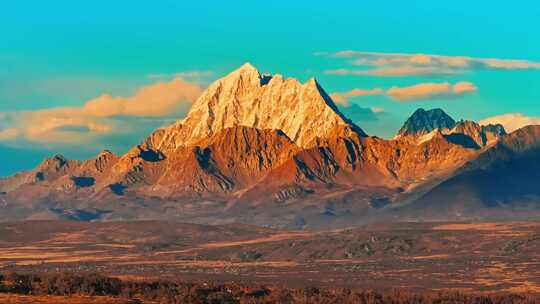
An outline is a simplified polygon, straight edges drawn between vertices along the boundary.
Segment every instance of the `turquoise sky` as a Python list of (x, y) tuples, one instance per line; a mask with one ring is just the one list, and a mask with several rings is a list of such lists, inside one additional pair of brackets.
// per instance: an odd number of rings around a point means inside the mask
[[(0, 112), (28, 111), (52, 107), (81, 106), (85, 101), (104, 93), (129, 96), (138, 88), (156, 81), (152, 75), (173, 75), (177, 73), (199, 71), (213, 73), (195, 80), (205, 84), (248, 61), (262, 72), (278, 73), (304, 80), (314, 76), (329, 93), (348, 91), (355, 88), (377, 88), (404, 87), (427, 82), (471, 82), (478, 88), (478, 92), (455, 98), (437, 98), (400, 102), (383, 95), (353, 98), (347, 111), (352, 112), (355, 106), (365, 108), (380, 107), (385, 111), (369, 117), (351, 114), (368, 133), (390, 138), (415, 108), (441, 107), (454, 117), (477, 120), (506, 113), (518, 112), (528, 116), (540, 117), (540, 69), (468, 69), (454, 75), (434, 75), (389, 77), (332, 75), (324, 71), (339, 69), (354, 69), (349, 59), (317, 54), (348, 50), (393, 53), (427, 54), (481, 58), (516, 59), (540, 63), (540, 31), (538, 27), (540, 5), (535, 1), (335, 1), (102, 1), (31, 1), (5, 1), (0, 11)], [(0, 176), (35, 166), (44, 156), (59, 152), (75, 158), (87, 157), (106, 146), (106, 141), (96, 145), (54, 146), (0, 141), (0, 156), (11, 160), (9, 166), (0, 168)], [(160, 121), (140, 128), (139, 132), (114, 137), (114, 151), (121, 152), (141, 140), (143, 135), (164, 122)]]

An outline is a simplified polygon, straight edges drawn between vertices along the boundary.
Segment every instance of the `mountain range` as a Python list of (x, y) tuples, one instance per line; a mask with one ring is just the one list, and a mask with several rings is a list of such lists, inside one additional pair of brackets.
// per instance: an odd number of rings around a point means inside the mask
[(507, 219), (526, 219), (540, 216), (540, 126), (529, 126), (507, 134), (502, 125), (481, 125), (473, 121), (456, 121), (440, 109), (419, 109), (407, 120), (394, 138), (387, 140), (366, 134), (362, 129), (342, 114), (331, 98), (314, 78), (303, 84), (293, 78), (286, 79), (280, 75), (261, 75), (250, 63), (211, 84), (194, 103), (185, 118), (169, 126), (158, 129), (122, 156), (105, 150), (87, 161), (69, 160), (59, 154), (47, 159), (36, 168), (0, 180), (0, 220), (40, 219), (107, 220), (162, 219), (215, 224), (238, 222), (276, 227), (320, 229), (386, 221), (417, 221)]

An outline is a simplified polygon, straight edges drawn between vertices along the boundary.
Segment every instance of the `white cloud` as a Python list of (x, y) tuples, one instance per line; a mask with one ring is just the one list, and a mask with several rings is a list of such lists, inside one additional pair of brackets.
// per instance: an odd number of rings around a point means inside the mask
[(429, 75), (433, 76), (438, 75), (449, 75), (456, 74), (456, 72), (446, 68), (436, 67), (424, 67), (412, 66), (408, 65), (406, 66), (384, 67), (373, 69), (365, 70), (345, 69), (341, 69), (331, 70), (325, 71), (326, 74), (333, 75), (343, 75), (366, 76), (375, 76), (392, 77), (401, 76), (424, 75)]
[(157, 80), (161, 80), (175, 78), (180, 78), (188, 80), (199, 80), (204, 78), (208, 78), (214, 76), (215, 73), (213, 71), (199, 70), (201, 71), (195, 70), (193, 71), (188, 71), (166, 74), (168, 73), (160, 74), (151, 74), (147, 76), (150, 79)]
[(523, 60), (512, 60), (492, 59), (484, 59), (483, 62), (487, 68), (500, 69), (540, 69), (540, 63)]
[(473, 93), (477, 91), (477, 87), (473, 84), (469, 82), (459, 82), (453, 85), (447, 82), (442, 83), (422, 83), (407, 87), (392, 87), (387, 92), (388, 96), (393, 99), (399, 101), (403, 101), (422, 100), (434, 98), (454, 98)]
[[(330, 95), (335, 103), (344, 107), (348, 107), (350, 98), (356, 97), (380, 95), (386, 96), (395, 101), (407, 101), (448, 98), (456, 98), (477, 92), (478, 88), (471, 82), (462, 81), (454, 84), (451, 84), (447, 82), (439, 83), (421, 83), (406, 87), (392, 87), (386, 91), (382, 88), (364, 89), (356, 88), (346, 92), (337, 92)], [(374, 113), (382, 112), (383, 110), (379, 108), (371, 108)]]
[(362, 70), (339, 69), (326, 71), (328, 74), (339, 75), (359, 75), (382, 76), (432, 75), (449, 75), (463, 72), (467, 70), (482, 69), (514, 70), (535, 69), (540, 69), (540, 62), (526, 60), (491, 58), (481, 58), (466, 56), (451, 56), (424, 54), (392, 53), (351, 51), (350, 50), (330, 54), (334, 57), (351, 59), (350, 64), (354, 66), (364, 66), (372, 68)]
[(140, 88), (133, 96), (125, 97), (116, 97), (106, 94), (87, 102), (80, 110), (86, 114), (93, 116), (102, 117), (118, 116), (122, 115), (129, 116), (142, 116), (151, 117), (167, 115), (172, 113), (183, 104), (187, 103), (189, 104), (199, 96), (202, 90), (199, 85), (186, 81), (182, 78), (176, 78), (169, 82), (162, 82)]
[(503, 125), (507, 132), (512, 132), (520, 128), (530, 125), (540, 125), (540, 117), (527, 116), (521, 113), (509, 113), (490, 117), (480, 121), (479, 123), (482, 125), (495, 124), (499, 124)]
[(4, 141), (23, 140), (44, 143), (81, 143), (94, 141), (101, 136), (107, 136), (129, 132), (130, 124), (139, 124), (135, 119), (128, 120), (124, 118), (137, 117), (142, 118), (149, 117), (160, 118), (180, 115), (182, 111), (185, 111), (203, 90), (198, 84), (187, 81), (181, 78), (176, 78), (168, 82), (161, 82), (143, 87), (136, 91), (134, 95), (126, 97), (117, 97), (105, 94), (88, 101), (82, 107), (63, 107), (21, 112), (0, 113), (3, 119), (2, 125), (3, 129), (0, 133), (0, 140)]
[(368, 96), (379, 95), (384, 94), (384, 90), (383, 90), (379, 88), (371, 89), (359, 89), (357, 88), (350, 91), (341, 93), (334, 93), (330, 95), (334, 102), (338, 104), (346, 106), (348, 103), (349, 99), (355, 97)]
[(14, 128), (8, 128), (6, 129), (0, 130), (0, 141), (3, 140), (9, 140), (17, 137), (18, 135), (18, 130)]

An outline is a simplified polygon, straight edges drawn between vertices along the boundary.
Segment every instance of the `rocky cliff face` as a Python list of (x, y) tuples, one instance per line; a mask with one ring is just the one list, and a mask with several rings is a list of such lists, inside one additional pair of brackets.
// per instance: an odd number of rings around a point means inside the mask
[(412, 115), (406, 122), (395, 137), (395, 139), (412, 143), (420, 144), (438, 137), (443, 136), (453, 143), (469, 148), (473, 148), (480, 149), (486, 146), (494, 144), (506, 133), (502, 125), (490, 125), (482, 126), (476, 122), (468, 120), (461, 120), (457, 122), (441, 109), (434, 109), (430, 110), (418, 109)]
[(423, 110), (425, 109), (420, 108), (413, 113), (411, 117), (407, 120), (397, 134), (396, 138), (401, 138), (409, 136), (417, 137), (428, 134), (435, 130), (443, 132), (451, 130), (456, 124), (454, 120), (441, 109)]
[[(252, 66), (248, 63), (209, 86), (193, 105), (186, 118), (169, 127), (157, 131), (150, 140), (154, 149), (167, 150), (194, 145), (198, 142), (209, 137), (223, 129), (241, 126), (263, 129), (280, 130), (286, 135), (297, 145), (301, 147), (309, 147), (317, 137), (323, 137), (336, 126), (354, 126), (338, 110), (334, 103), (313, 78), (304, 84), (293, 78), (284, 79), (281, 75), (263, 76)], [(354, 130), (364, 136), (363, 131), (355, 125)]]
[(506, 132), (503, 126), (499, 124), (495, 125), (490, 125), (482, 126), (477, 123), (473, 121), (459, 121), (452, 130), (451, 130), (446, 134), (463, 135), (463, 140), (468, 141), (472, 144), (472, 142), (479, 147), (483, 147), (494, 143), (498, 141)]

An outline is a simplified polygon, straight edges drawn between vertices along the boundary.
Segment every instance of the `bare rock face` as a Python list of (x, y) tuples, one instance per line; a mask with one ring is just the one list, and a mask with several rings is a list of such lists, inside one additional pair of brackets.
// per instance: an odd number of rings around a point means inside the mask
[[(310, 146), (317, 137), (323, 137), (336, 126), (353, 125), (338, 110), (333, 102), (313, 78), (303, 85), (293, 78), (284, 79), (281, 75), (263, 76), (249, 63), (212, 84), (208, 88), (193, 105), (186, 118), (169, 127), (158, 131), (148, 140), (153, 147), (164, 151), (194, 145), (198, 142), (209, 137), (223, 129), (241, 126), (263, 129), (281, 130), (287, 136), (297, 145), (304, 148)], [(355, 126), (355, 130), (364, 136), (360, 128)]]
[(105, 172), (118, 161), (119, 157), (114, 153), (105, 149), (104, 151), (100, 152), (97, 156), (82, 163), (80, 167), (80, 174), (85, 175), (90, 175), (103, 173)]
[(193, 147), (177, 149), (175, 153), (170, 153), (162, 163), (164, 171), (152, 188), (154, 190), (170, 196), (188, 194), (209, 192), (214, 194), (238, 191), (256, 184), (263, 176), (289, 159), (300, 149), (283, 132), (276, 130), (263, 130), (247, 127), (237, 127), (224, 129)]
[(441, 109), (425, 110), (421, 108), (414, 112), (412, 116), (407, 120), (397, 134), (396, 138), (401, 138), (409, 136), (418, 137), (430, 133), (435, 130), (439, 130), (443, 132), (451, 130), (455, 126), (456, 122)]
[(490, 125), (482, 126), (476, 122), (468, 120), (462, 120), (457, 122), (441, 109), (434, 109), (430, 110), (418, 109), (412, 115), (405, 123), (396, 136), (395, 139), (419, 145), (438, 137), (443, 136), (453, 143), (468, 148), (480, 149), (495, 143), (506, 133), (502, 125)]
[(478, 147), (482, 147), (493, 144), (501, 138), (506, 132), (503, 126), (499, 124), (495, 125), (490, 125), (482, 126), (477, 123), (473, 121), (462, 121), (464, 120), (458, 122), (455, 127), (447, 133), (451, 135), (453, 134), (456, 139), (461, 133), (463, 140), (467, 141), (472, 140)]
[(56, 155), (46, 160), (38, 166), (35, 173), (35, 177), (36, 181), (44, 181), (53, 180), (59, 177), (67, 174), (74, 171), (79, 164), (80, 166), (80, 162), (66, 159), (63, 155)]
[(75, 171), (80, 164), (78, 161), (67, 160), (64, 156), (58, 154), (45, 160), (35, 169), (18, 173), (9, 178), (0, 179), (0, 191), (7, 192), (14, 190), (26, 184), (39, 183), (47, 184), (63, 176), (71, 174)]

